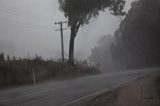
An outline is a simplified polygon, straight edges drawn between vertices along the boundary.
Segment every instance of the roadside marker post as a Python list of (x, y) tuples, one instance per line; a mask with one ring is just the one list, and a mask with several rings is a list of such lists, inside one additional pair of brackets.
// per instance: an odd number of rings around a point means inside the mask
[(34, 66), (32, 69), (32, 73), (33, 83), (34, 87), (36, 85), (35, 72)]

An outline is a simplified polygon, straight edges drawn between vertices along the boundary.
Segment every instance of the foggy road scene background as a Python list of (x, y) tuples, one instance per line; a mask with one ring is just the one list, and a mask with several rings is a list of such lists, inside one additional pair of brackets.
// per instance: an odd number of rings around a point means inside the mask
[[(4, 52), (7, 56), (8, 55), (19, 57), (32, 57), (36, 54), (41, 56), (45, 59), (51, 59), (49, 58), (57, 59), (61, 58), (60, 32), (54, 29), (59, 29), (59, 26), (56, 26), (54, 23), (61, 20), (66, 21), (67, 20), (59, 9), (59, 5), (57, 0), (16, 0), (12, 1), (8, 0), (0, 0), (0, 33), (1, 31), (0, 38), (0, 52)], [(107, 12), (100, 12), (99, 16), (90, 20), (90, 24), (84, 26), (79, 30), (78, 35), (76, 39), (75, 50), (75, 58), (82, 60), (87, 59), (91, 53), (91, 49), (96, 46), (98, 41), (102, 36), (110, 34), (113, 35), (115, 30), (117, 29), (121, 21), (122, 20), (114, 16), (110, 15), (110, 13), (106, 11)], [(69, 27), (68, 30), (64, 31), (64, 37), (65, 55), (66, 59), (68, 55), (69, 41), (70, 33)], [(130, 3), (134, 0), (127, 0), (125, 7), (125, 11), (128, 11), (130, 8)], [(67, 27), (65, 24), (64, 27)]]
[[(160, 57), (160, 35), (160, 0), (0, 0), (0, 106), (20, 106), (45, 106), (43, 105), (52, 106), (78, 106), (84, 103), (86, 106), (88, 101), (95, 104), (99, 103), (104, 105), (110, 103), (109, 106), (116, 106), (114, 101), (115, 99), (117, 103), (118, 97), (121, 101), (118, 102), (126, 104), (131, 103), (132, 105), (140, 102), (134, 102), (140, 100), (144, 103), (154, 103), (159, 104), (159, 84), (160, 79), (159, 75)], [(107, 97), (111, 94), (111, 99)], [(134, 98), (132, 103), (130, 98)], [(98, 104), (93, 106), (103, 106)], [(78, 101), (82, 102), (78, 105)], [(128, 83), (130, 87), (127, 88)]]

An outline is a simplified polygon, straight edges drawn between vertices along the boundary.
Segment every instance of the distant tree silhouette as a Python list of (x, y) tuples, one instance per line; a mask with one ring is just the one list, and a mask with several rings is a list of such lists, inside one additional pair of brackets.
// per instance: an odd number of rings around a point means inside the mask
[(104, 35), (106, 36), (102, 36), (99, 40), (97, 46), (96, 46), (91, 50), (91, 54), (89, 58), (90, 61), (100, 65), (100, 67), (99, 67), (101, 71), (111, 71), (115, 69), (116, 67), (115, 63), (112, 58), (112, 51), (111, 53), (112, 46), (115, 41), (115, 37), (111, 35)]
[(4, 54), (2, 52), (0, 55), (0, 61), (4, 61)]
[(74, 65), (74, 41), (78, 31), (80, 27), (81, 26), (82, 26), (89, 23), (89, 20), (93, 17), (95, 17), (99, 15), (99, 11), (106, 11), (103, 9), (110, 8), (108, 9), (112, 12), (110, 13), (117, 16), (120, 15), (120, 16), (126, 14), (123, 12), (123, 8), (125, 4), (125, 0), (58, 0), (60, 5), (60, 11), (61, 9), (64, 13), (65, 17), (69, 18), (68, 19), (68, 25), (71, 29), (70, 41), (69, 52), (69, 63)]

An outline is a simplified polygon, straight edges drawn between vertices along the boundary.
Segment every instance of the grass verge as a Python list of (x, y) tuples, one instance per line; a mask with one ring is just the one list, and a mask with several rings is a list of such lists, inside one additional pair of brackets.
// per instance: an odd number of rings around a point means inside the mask
[(33, 59), (22, 59), (16, 60), (0, 61), (0, 88), (4, 88), (9, 87), (26, 85), (27, 84), (33, 84), (33, 74), (35, 75), (35, 79), (36, 83), (39, 83), (44, 81), (53, 80), (63, 80), (71, 78), (76, 78), (82, 76), (100, 73), (95, 66), (91, 65), (89, 65), (85, 62), (77, 62), (75, 66), (73, 66), (67, 63), (64, 63), (51, 60), (44, 60), (38, 57), (37, 57)]

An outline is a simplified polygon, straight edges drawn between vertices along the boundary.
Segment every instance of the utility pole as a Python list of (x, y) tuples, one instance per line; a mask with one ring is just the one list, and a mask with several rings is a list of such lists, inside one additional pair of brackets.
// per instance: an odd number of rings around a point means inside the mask
[(60, 29), (56, 29), (56, 31), (60, 31), (61, 33), (61, 42), (62, 56), (62, 61), (64, 64), (64, 49), (63, 36), (63, 30), (68, 30), (65, 28), (63, 28), (63, 24), (66, 24), (68, 22), (64, 21), (66, 22), (59, 21), (61, 22), (55, 22), (55, 25), (58, 25), (56, 24), (60, 25)]

